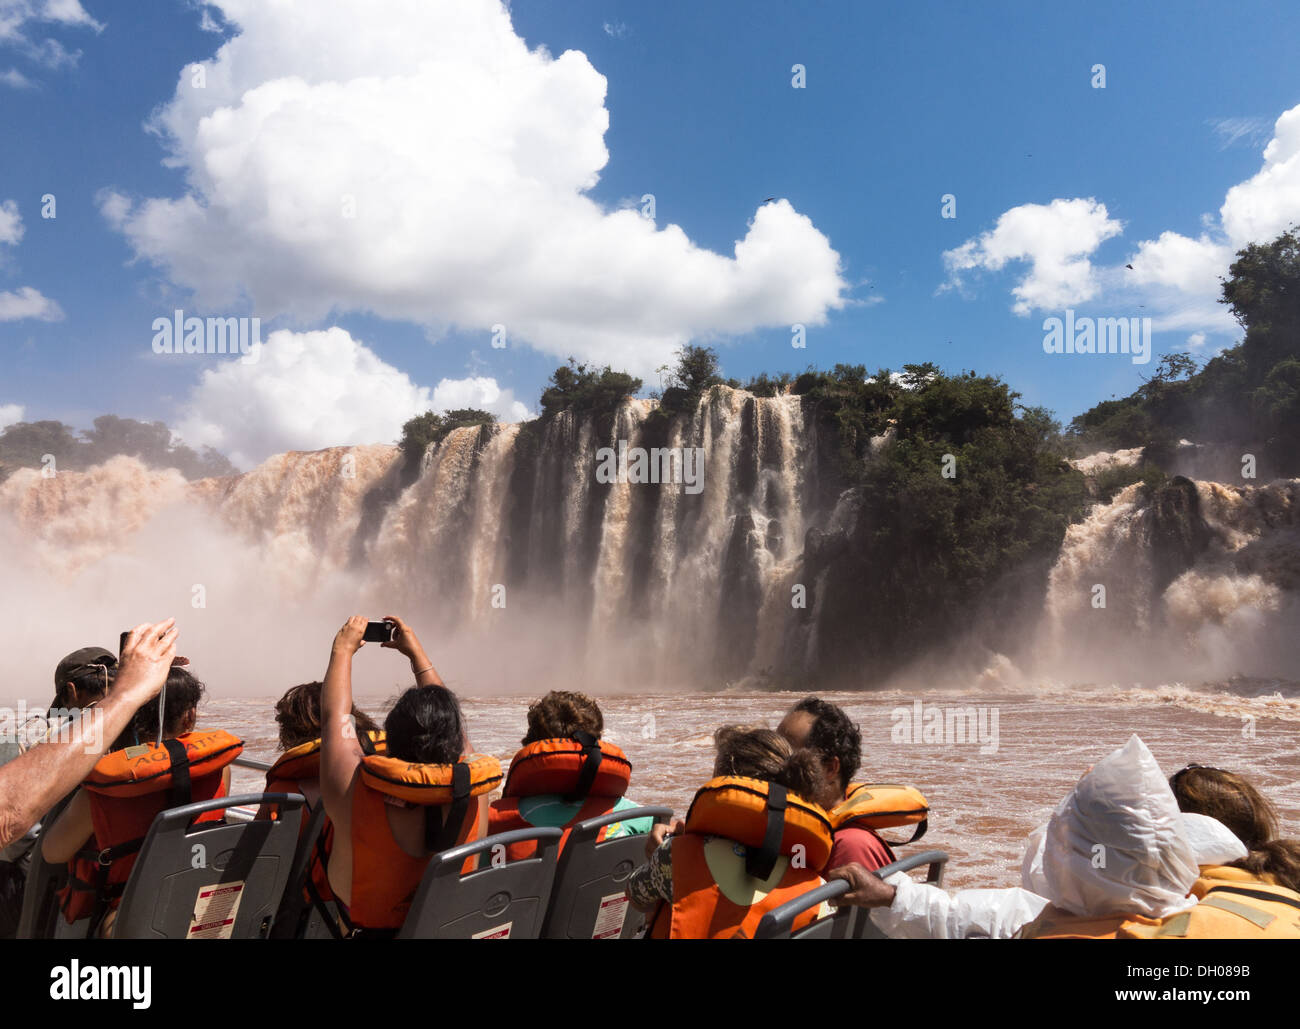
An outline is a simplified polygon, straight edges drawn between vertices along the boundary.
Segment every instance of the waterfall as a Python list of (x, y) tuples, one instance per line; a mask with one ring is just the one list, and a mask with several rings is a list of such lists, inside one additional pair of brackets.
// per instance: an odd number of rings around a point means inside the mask
[[(856, 580), (845, 581), (841, 569), (872, 513), (861, 489), (833, 490), (835, 470), (820, 467), (814, 427), (797, 395), (762, 397), (720, 385), (680, 414), (636, 398), (597, 415), (569, 411), (520, 425), (458, 427), (428, 449), (418, 469), (402, 469), (399, 448), (382, 444), (277, 455), (245, 475), (190, 483), (127, 458), (49, 478), (22, 468), (0, 484), (0, 544), (13, 606), (37, 632), (23, 605), (75, 606), (93, 625), (92, 639), (110, 639), (119, 626), (158, 612), (177, 613), (226, 646), (232, 663), (245, 658), (246, 640), (275, 636), (272, 665), (300, 654), (315, 676), (326, 636), (349, 613), (400, 614), (419, 627), (432, 654), (476, 688), (535, 692), (541, 686), (605, 689), (734, 683), (813, 684), (841, 658)], [(1300, 480), (1245, 487), (1177, 479), (1158, 504), (1133, 484), (1068, 528), (1043, 600), (1041, 624), (1023, 634), (1035, 672), (1048, 679), (1133, 681), (1286, 670), (1300, 584)], [(672, 481), (603, 480), (596, 472), (603, 447), (655, 454), (697, 451), (704, 456), (699, 490)], [(1096, 471), (1135, 454), (1097, 456), (1087, 467)], [(872, 454), (887, 446), (892, 431), (872, 442)], [(199, 586), (209, 599), (205, 608), (190, 598)]]
[(1159, 681), (1174, 677), (1203, 681), (1243, 674), (1287, 677), (1294, 673), (1291, 639), (1300, 622), (1294, 598), (1300, 587), (1300, 480), (1280, 480), (1264, 486), (1237, 486), (1182, 480), (1196, 498), (1191, 515), (1177, 519), (1203, 521), (1203, 540), (1171, 567), (1160, 546), (1163, 512), (1145, 499), (1139, 483), (1122, 489), (1109, 504), (1097, 505), (1084, 521), (1070, 527), (1050, 578), (1044, 631), (1040, 637), (1039, 664), (1057, 676), (1076, 680)]

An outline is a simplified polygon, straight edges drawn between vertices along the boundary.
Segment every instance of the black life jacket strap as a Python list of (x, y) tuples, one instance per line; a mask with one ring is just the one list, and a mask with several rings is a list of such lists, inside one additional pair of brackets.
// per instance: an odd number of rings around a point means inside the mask
[(140, 837), (118, 843), (97, 852), (95, 857), (100, 867), (106, 867), (126, 856), (139, 852), (143, 845), (146, 837)]
[(171, 782), (167, 806), (169, 809), (188, 805), (192, 800), (192, 782), (188, 757), (183, 743), (175, 739), (167, 739), (161, 742), (168, 755), (171, 767)]
[(1206, 896), (1215, 893), (1226, 893), (1244, 896), (1258, 900), (1285, 904), (1300, 909), (1300, 900), (1259, 890), (1254, 890), (1242, 887), (1228, 886), (1213, 886), (1206, 892)]
[[(304, 887), (310, 902), (299, 917), (299, 931), (303, 930), (313, 908), (318, 912), (327, 930), (334, 940), (344, 939), (344, 934), (328, 905), (317, 888), (312, 874), (313, 868), (309, 862), (304, 874), (305, 878)], [(321, 869), (327, 869), (327, 856), (324, 845), (325, 834), (323, 830), (317, 835), (315, 850)], [(338, 909), (342, 918), (341, 904)]]
[(902, 841), (892, 841), (888, 840), (883, 837), (879, 837), (883, 842), (890, 846), (902, 846), (917, 842), (924, 836), (928, 828), (928, 817), (922, 819), (917, 825), (912, 835), (908, 840)]
[(767, 820), (763, 842), (759, 848), (747, 848), (745, 861), (747, 875), (760, 880), (766, 880), (772, 873), (778, 858), (785, 825), (785, 813), (787, 806), (787, 789), (777, 783), (769, 783), (766, 814)]
[(567, 803), (579, 803), (587, 799), (603, 759), (598, 740), (589, 732), (578, 730), (569, 737), (582, 746), (582, 761), (577, 782), (573, 791), (562, 799)]
[[(93, 939), (98, 935), (101, 926), (110, 909), (112, 901), (121, 897), (125, 889), (126, 882), (109, 884), (108, 879), (112, 862), (101, 860), (96, 867), (94, 888), (95, 894), (95, 903), (87, 924), (86, 939)], [(100, 852), (101, 856), (108, 853), (109, 849)], [(139, 845), (143, 840), (133, 841)]]
[(445, 809), (445, 817), (440, 823), (438, 815), (443, 810), (435, 806), (427, 807), (425, 815), (425, 847), (432, 853), (440, 852), (456, 845), (469, 806), (471, 787), (470, 766), (461, 760), (453, 766), (452, 789), (452, 801)]

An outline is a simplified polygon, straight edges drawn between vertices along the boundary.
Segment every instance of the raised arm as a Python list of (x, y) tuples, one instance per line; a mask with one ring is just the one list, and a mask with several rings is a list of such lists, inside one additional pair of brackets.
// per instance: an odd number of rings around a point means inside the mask
[(326, 812), (335, 826), (335, 841), (350, 839), (351, 791), (363, 757), (351, 717), (353, 702), (351, 675), (353, 655), (362, 647), (367, 620), (364, 616), (351, 616), (337, 634), (333, 643), (322, 692), (320, 789)]
[[(383, 620), (392, 622), (397, 628), (394, 639), (380, 646), (397, 650), (409, 659), (416, 686), (435, 686), (448, 689), (434, 667), (413, 629), (397, 616), (387, 615)], [(466, 754), (474, 753), (466, 726), (463, 742), (463, 749)]]
[(0, 768), (0, 848), (22, 837), (55, 803), (78, 786), (140, 707), (158, 694), (165, 680), (174, 655), (178, 635), (173, 618), (160, 623), (139, 625), (128, 634), (113, 688), (105, 699), (72, 722), (66, 734), (61, 730), (55, 739), (41, 743)]
[(409, 659), (416, 685), (446, 687), (423, 648), (414, 631), (402, 619), (388, 614), (383, 620), (391, 622), (396, 626), (396, 632), (392, 641), (380, 645), (385, 648), (396, 649)]

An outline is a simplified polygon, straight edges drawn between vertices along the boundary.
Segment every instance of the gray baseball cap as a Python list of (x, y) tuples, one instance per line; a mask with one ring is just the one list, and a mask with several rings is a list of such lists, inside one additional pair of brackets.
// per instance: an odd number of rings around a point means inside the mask
[(58, 697), (64, 684), (69, 681), (82, 669), (89, 666), (103, 665), (111, 669), (117, 665), (117, 656), (105, 648), (92, 646), (78, 649), (65, 656), (58, 664), (54, 674), (55, 696)]

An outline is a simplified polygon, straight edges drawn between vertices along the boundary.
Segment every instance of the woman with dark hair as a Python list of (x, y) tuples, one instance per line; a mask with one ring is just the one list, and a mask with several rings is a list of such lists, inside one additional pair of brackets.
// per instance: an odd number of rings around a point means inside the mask
[[(168, 808), (229, 795), (230, 765), (242, 750), (242, 741), (224, 731), (196, 730), (197, 710), (206, 686), (185, 668), (175, 664), (169, 671), (160, 704), (143, 704), (41, 840), (42, 857), (49, 863), (71, 862), (69, 885), (60, 895), (64, 915), (69, 924), (88, 917), (87, 935), (111, 933), (112, 916), (139, 849), (155, 816)], [(200, 816), (200, 820), (220, 820), (221, 810)], [(143, 781), (138, 772), (143, 763), (150, 771)]]
[(416, 683), (400, 696), (384, 721), (387, 755), (366, 754), (352, 726), (351, 660), (364, 643), (367, 618), (355, 615), (340, 629), (334, 640), (322, 695), (321, 797), (336, 831), (328, 876), (334, 894), (348, 909), (347, 919), (355, 930), (383, 933), (399, 929), (432, 854), (479, 837), (486, 830), (487, 796), (501, 780), (500, 765), (491, 757), (471, 756), (463, 717), (457, 699), (441, 680), (412, 629), (396, 616), (384, 616), (395, 628), (393, 638), (380, 646), (398, 651), (409, 659)]

